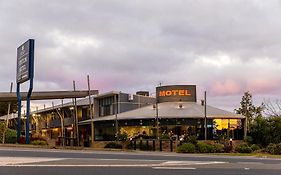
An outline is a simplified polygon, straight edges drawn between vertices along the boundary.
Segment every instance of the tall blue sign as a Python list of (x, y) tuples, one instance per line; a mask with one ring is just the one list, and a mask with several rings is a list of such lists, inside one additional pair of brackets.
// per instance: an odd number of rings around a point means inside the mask
[(17, 48), (17, 73), (16, 77), (17, 87), (18, 110), (18, 118), (17, 135), (17, 139), (18, 143), (20, 142), (21, 130), (21, 98), (20, 87), (21, 83), (23, 83), (29, 80), (30, 82), (29, 90), (27, 95), (27, 99), (26, 120), (26, 144), (30, 144), (29, 133), (30, 113), (30, 98), (32, 93), (33, 87), (34, 67), (34, 39), (30, 39)]

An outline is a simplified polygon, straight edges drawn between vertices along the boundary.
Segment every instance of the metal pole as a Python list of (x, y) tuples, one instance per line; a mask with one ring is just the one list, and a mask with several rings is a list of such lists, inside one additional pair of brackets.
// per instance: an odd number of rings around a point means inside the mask
[(158, 140), (160, 139), (159, 136), (159, 113), (158, 109), (159, 111), (158, 106), (158, 101), (156, 101), (156, 133), (157, 131), (156, 135)]
[(20, 87), (20, 83), (17, 83), (17, 93), (18, 109), (18, 115), (17, 130), (17, 141), (18, 145), (20, 143), (21, 129), (21, 100)]
[(204, 93), (204, 124), (205, 128), (204, 126), (205, 132), (204, 136), (205, 134), (205, 140), (207, 140), (207, 107), (206, 94), (206, 90)]
[(91, 126), (91, 143), (93, 146), (94, 140), (94, 129), (93, 114), (92, 104), (90, 92), (91, 88), (90, 87), (90, 78), (88, 74), (87, 76), (88, 91), (89, 93), (89, 108), (90, 112)]
[(26, 112), (27, 110), (26, 115), (26, 144), (29, 144), (30, 143), (29, 132), (30, 116), (30, 99), (33, 88), (33, 78), (31, 78), (30, 81), (30, 85), (29, 90), (27, 96), (27, 100), (26, 105), (27, 103)]
[[(116, 137), (116, 141), (120, 140), (119, 139), (118, 136), (119, 135), (118, 128), (118, 118), (117, 120), (118, 107), (117, 96), (118, 96), (117, 93), (114, 97), (115, 107), (115, 126), (116, 134), (115, 132)], [(119, 94), (120, 96), (120, 92)], [(120, 97), (119, 95), (119, 99)]]
[(34, 69), (34, 40), (31, 40), (30, 45), (31, 45), (30, 48), (31, 52), (30, 50), (30, 56), (31, 54), (30, 58), (29, 63), (30, 61), (29, 68), (30, 83), (29, 90), (27, 96), (27, 108), (26, 112), (27, 110), (26, 117), (26, 144), (29, 144), (30, 142), (29, 133), (30, 111), (30, 100), (33, 88)]
[(63, 148), (65, 145), (65, 136), (64, 121), (64, 109), (63, 111), (64, 103), (62, 98), (61, 103), (61, 113), (62, 114), (58, 113), (60, 115), (61, 121), (61, 129), (62, 131), (61, 132), (62, 138)]
[[(74, 127), (75, 131), (75, 135), (77, 143), (77, 146), (79, 146), (79, 138), (78, 123), (78, 117), (77, 104), (77, 100), (78, 99), (74, 98), (74, 102), (75, 108), (74, 106), (75, 110), (75, 129)], [(75, 92), (76, 90), (76, 85), (74, 80), (73, 82), (73, 88)]]

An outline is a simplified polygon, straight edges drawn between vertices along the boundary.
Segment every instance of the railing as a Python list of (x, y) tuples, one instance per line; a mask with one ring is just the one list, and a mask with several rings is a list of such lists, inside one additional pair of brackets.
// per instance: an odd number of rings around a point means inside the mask
[(135, 140), (131, 140), (129, 145), (129, 149), (131, 149), (138, 150), (136, 149), (151, 151), (168, 151), (172, 152), (176, 150), (178, 145), (178, 140), (168, 139), (133, 139)]

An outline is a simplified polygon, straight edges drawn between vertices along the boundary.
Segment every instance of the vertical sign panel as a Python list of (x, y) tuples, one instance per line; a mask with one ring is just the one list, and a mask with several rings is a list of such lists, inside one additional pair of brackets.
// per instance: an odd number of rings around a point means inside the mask
[(32, 74), (32, 70), (31, 70), (33, 66), (31, 65), (33, 62), (34, 56), (33, 51), (34, 53), (34, 40), (30, 39), (27, 41), (19, 47), (17, 49), (17, 75), (16, 79), (17, 83), (22, 83), (29, 80), (30, 79)]

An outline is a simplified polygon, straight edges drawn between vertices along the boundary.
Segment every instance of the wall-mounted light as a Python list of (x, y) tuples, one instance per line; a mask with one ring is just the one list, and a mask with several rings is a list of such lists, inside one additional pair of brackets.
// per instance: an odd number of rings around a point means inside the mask
[(179, 105), (180, 110), (183, 106), (182, 104), (179, 104)]

